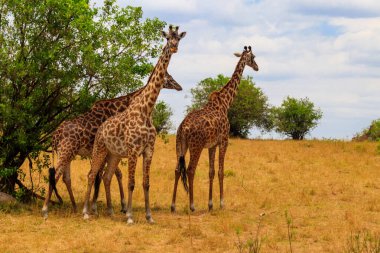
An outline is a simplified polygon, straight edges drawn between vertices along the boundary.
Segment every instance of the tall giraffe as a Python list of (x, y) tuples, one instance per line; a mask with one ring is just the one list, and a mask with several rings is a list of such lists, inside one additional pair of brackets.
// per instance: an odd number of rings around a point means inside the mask
[[(205, 147), (209, 149), (209, 211), (213, 208), (212, 196), (213, 182), (215, 172), (214, 165), (216, 150), (219, 146), (219, 171), (218, 171), (220, 190), (220, 205), (222, 209), (224, 205), (223, 200), (224, 159), (227, 148), (230, 126), (227, 115), (227, 112), (236, 94), (238, 85), (240, 82), (243, 71), (246, 65), (250, 66), (256, 71), (258, 71), (258, 66), (254, 60), (255, 56), (252, 52), (250, 48), (244, 47), (243, 54), (235, 53), (236, 56), (240, 58), (230, 81), (218, 91), (211, 93), (208, 103), (202, 108), (192, 112), (187, 115), (180, 125), (177, 131), (176, 140), (177, 166), (175, 172), (175, 179), (171, 210), (173, 213), (175, 210), (176, 192), (179, 178), (181, 177), (187, 192), (189, 192), (190, 207), (191, 211), (195, 211), (193, 199), (193, 183), (196, 167), (202, 151)], [(185, 156), (188, 148), (190, 152), (190, 160), (186, 171)], [(187, 179), (188, 177), (189, 187), (187, 185)]]
[(143, 155), (143, 183), (145, 203), (146, 218), (149, 223), (154, 222), (151, 214), (149, 202), (149, 172), (154, 150), (154, 144), (156, 136), (156, 131), (152, 123), (151, 113), (160, 91), (162, 88), (162, 81), (172, 55), (177, 52), (179, 41), (187, 34), (184, 32), (178, 34), (178, 26), (174, 29), (169, 25), (169, 33), (163, 32), (163, 36), (167, 39), (167, 43), (163, 49), (162, 53), (148, 81), (146, 89), (132, 101), (129, 108), (124, 112), (114, 116), (104, 122), (100, 127), (96, 135), (92, 156), (93, 160), (88, 178), (88, 185), (84, 203), (83, 214), (85, 219), (89, 218), (88, 208), (92, 185), (99, 170), (106, 161), (107, 163), (107, 168), (104, 174), (103, 179), (106, 191), (107, 203), (110, 212), (112, 213), (112, 207), (110, 195), (110, 179), (122, 157), (128, 157), (129, 175), (128, 190), (127, 221), (129, 224), (133, 223), (132, 212), (132, 196), (135, 184), (135, 170), (138, 156)]
[[(74, 211), (76, 212), (77, 207), (71, 186), (70, 167), (71, 162), (77, 154), (90, 159), (96, 133), (100, 125), (108, 118), (118, 113), (125, 111), (129, 106), (133, 98), (141, 94), (146, 85), (138, 90), (127, 95), (112, 99), (102, 100), (95, 102), (91, 110), (73, 119), (64, 121), (54, 132), (52, 136), (52, 149), (59, 155), (57, 165), (57, 174), (49, 177), (51, 181), (55, 180), (55, 182), (49, 182), (49, 188), (42, 210), (43, 215), (46, 219), (48, 215), (48, 204), (51, 198), (53, 187), (63, 173), (63, 180), (68, 190)], [(126, 213), (126, 203), (124, 197), (124, 192), (122, 182), (122, 174), (118, 167), (115, 172), (118, 181), (121, 201), (122, 211)], [(166, 72), (163, 88), (181, 90), (183, 88)], [(93, 209), (96, 211), (96, 199), (97, 199), (100, 180), (96, 181), (93, 203), (94, 203)], [(58, 194), (60, 202), (62, 201)]]

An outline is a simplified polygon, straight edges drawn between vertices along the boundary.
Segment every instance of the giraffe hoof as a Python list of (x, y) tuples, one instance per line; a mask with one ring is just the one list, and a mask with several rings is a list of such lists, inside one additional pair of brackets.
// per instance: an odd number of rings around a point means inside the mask
[(113, 217), (114, 216), (114, 212), (113, 209), (109, 209), (107, 212), (110, 217)]
[(190, 209), (193, 213), (195, 210), (195, 209), (194, 205), (192, 205), (191, 204)]
[(121, 203), (121, 208), (122, 206), (121, 212), (123, 213), (127, 213), (127, 206), (125, 200), (122, 200)]
[(171, 207), (171, 211), (173, 214), (176, 210), (176, 208), (174, 204), (172, 204)]
[(134, 222), (132, 218), (128, 218), (127, 223), (128, 225), (132, 225)]
[(150, 216), (148, 217), (146, 217), (148, 223), (150, 224), (154, 224), (155, 223), (152, 217)]
[(91, 210), (93, 214), (98, 215), (97, 204), (98, 203), (94, 202), (93, 203), (91, 207)]
[(213, 209), (213, 204), (209, 204), (208, 207), (209, 207), (209, 211), (212, 211)]
[(83, 213), (83, 219), (85, 220), (89, 220), (90, 218), (89, 214), (85, 213), (84, 215)]
[(47, 220), (48, 216), (48, 211), (47, 210), (43, 210), (42, 213), (43, 218), (46, 220)]

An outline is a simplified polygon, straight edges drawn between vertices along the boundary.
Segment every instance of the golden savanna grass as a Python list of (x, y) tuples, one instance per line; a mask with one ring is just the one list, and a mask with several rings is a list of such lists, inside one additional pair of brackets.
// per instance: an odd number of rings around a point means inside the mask
[[(195, 213), (188, 214), (188, 198), (181, 184), (178, 189), (177, 212), (172, 215), (170, 208), (176, 160), (175, 153), (175, 140), (172, 136), (166, 145), (158, 138), (151, 170), (151, 180), (150, 193), (152, 211), (156, 224), (148, 225), (145, 220), (142, 180), (141, 158), (136, 172), (136, 184), (133, 201), (135, 224), (128, 227), (124, 214), (120, 213), (119, 195), (115, 177), (112, 184), (112, 192), (115, 216), (107, 217), (105, 210), (105, 199), (103, 185), (101, 189), (99, 217), (92, 216), (89, 221), (84, 221), (80, 213), (72, 213), (71, 206), (64, 184), (60, 181), (58, 187), (66, 203), (60, 207), (51, 206), (48, 220), (44, 221), (40, 214), (41, 202), (30, 207), (19, 207), (15, 209), (4, 209), (0, 214), (0, 252), (218, 252), (238, 252), (236, 245), (238, 241), (237, 230), (241, 241), (245, 243), (256, 236), (257, 224), (263, 212), (259, 237), (261, 241), (261, 252), (290, 252), (285, 211), (291, 217), (292, 244), (293, 252), (343, 252), (350, 234), (359, 231), (380, 232), (380, 156), (376, 150), (376, 144), (335, 141), (268, 141), (231, 139), (225, 162), (225, 210), (219, 210), (219, 186), (217, 176), (214, 181), (214, 211), (208, 213), (208, 157), (207, 150), (203, 151), (195, 176)], [(87, 181), (86, 176), (90, 166), (89, 161), (77, 159), (72, 164), (72, 176), (74, 192), (81, 211)], [(124, 186), (127, 190), (127, 168), (122, 166)]]

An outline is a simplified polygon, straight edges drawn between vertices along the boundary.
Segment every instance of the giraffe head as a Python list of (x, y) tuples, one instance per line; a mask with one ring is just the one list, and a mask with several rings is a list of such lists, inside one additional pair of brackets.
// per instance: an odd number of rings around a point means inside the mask
[(235, 53), (234, 55), (238, 57), (241, 57), (245, 62), (245, 64), (253, 68), (253, 70), (257, 71), (260, 69), (255, 61), (255, 56), (252, 51), (250, 45), (247, 49), (247, 45), (246, 47), (245, 45), (243, 53)]
[(172, 27), (174, 26), (170, 25), (169, 28), (169, 32), (162, 31), (162, 35), (167, 39), (167, 46), (168, 46), (171, 53), (176, 53), (178, 50), (178, 45), (180, 40), (185, 37), (186, 33), (187, 32), (183, 32), (179, 34), (178, 33), (179, 26)]
[(164, 84), (163, 88), (170, 89), (174, 89), (178, 91), (181, 91), (182, 89), (182, 87), (175, 81), (171, 75), (166, 72), (166, 74), (164, 78)]

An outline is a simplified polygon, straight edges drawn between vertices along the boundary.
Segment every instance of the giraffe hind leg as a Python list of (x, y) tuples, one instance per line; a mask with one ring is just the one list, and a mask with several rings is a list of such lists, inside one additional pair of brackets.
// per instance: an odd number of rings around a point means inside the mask
[(66, 185), (70, 198), (73, 208), (73, 210), (76, 214), (77, 210), (77, 207), (73, 193), (71, 185), (70, 169), (70, 165), (67, 166), (69, 167), (65, 169), (63, 176), (63, 180)]
[(126, 205), (124, 190), (122, 180), (122, 173), (119, 167), (117, 167), (115, 171), (115, 174), (118, 182), (120, 195), (121, 205), (121, 211), (122, 213), (126, 213), (127, 211), (127, 203)]
[(111, 195), (110, 189), (112, 178), (112, 177), (114, 174), (120, 159), (109, 155), (107, 163), (107, 167), (104, 174), (103, 175), (103, 180), (105, 188), (106, 193), (107, 205), (107, 210), (109, 215), (112, 216), (113, 216), (114, 212), (113, 211)]
[(58, 192), (57, 188), (56, 187), (56, 183), (58, 180), (56, 178), (56, 171), (54, 167), (50, 167), (52, 168), (49, 168), (49, 184), (54, 192), (60, 204), (64, 203), (61, 197)]
[(179, 164), (178, 164), (176, 169), (175, 172), (175, 177), (173, 193), (171, 208), (171, 212), (175, 212), (176, 206), (175, 207), (176, 197), (178, 183), (180, 176), (179, 167), (178, 169)]
[(209, 148), (209, 201), (208, 205), (209, 209), (210, 212), (213, 208), (212, 191), (213, 193), (213, 182), (215, 174), (215, 170), (214, 165), (215, 160), (216, 146), (215, 147)]
[(190, 158), (189, 165), (187, 171), (188, 180), (189, 184), (189, 195), (190, 209), (193, 213), (195, 210), (193, 196), (193, 187), (195, 171), (202, 151), (202, 148), (195, 148), (191, 150), (190, 151)]
[(94, 193), (92, 203), (92, 212), (96, 215), (98, 214), (97, 209), (97, 200), (99, 195), (100, 185), (102, 180), (103, 170), (104, 166), (101, 167), (103, 168), (99, 170), (96, 176), (94, 184)]
[(107, 150), (105, 146), (98, 147), (94, 146), (94, 154), (96, 154), (95, 158), (93, 155), (93, 160), (91, 165), (91, 169), (88, 175), (88, 182), (87, 189), (84, 202), (83, 213), (82, 211), (84, 220), (85, 219), (89, 219), (89, 211), (88, 209), (90, 198), (92, 187), (94, 183), (96, 175), (98, 174), (98, 172), (102, 167), (107, 156)]

